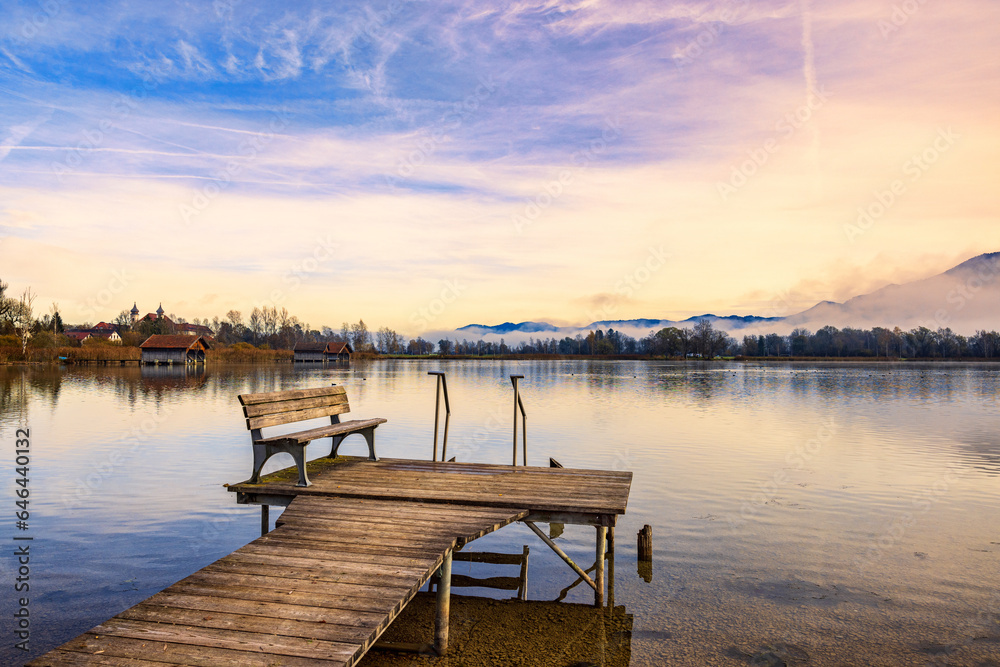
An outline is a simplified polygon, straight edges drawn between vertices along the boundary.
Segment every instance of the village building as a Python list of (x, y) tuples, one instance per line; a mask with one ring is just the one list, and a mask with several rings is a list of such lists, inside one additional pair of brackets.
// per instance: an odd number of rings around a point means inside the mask
[(76, 329), (64, 331), (64, 334), (71, 340), (81, 343), (89, 339), (100, 339), (107, 340), (113, 343), (121, 343), (122, 339), (116, 327), (102, 323), (91, 329)]
[(141, 350), (141, 364), (179, 364), (204, 363), (206, 359), (206, 352), (211, 346), (208, 340), (202, 336), (178, 335), (165, 335), (157, 334), (151, 336), (139, 346)]
[(338, 361), (346, 363), (350, 361), (350, 356), (353, 351), (349, 344), (332, 342), (326, 343), (297, 343), (294, 349), (294, 362), (323, 362)]
[(179, 334), (191, 336), (200, 336), (209, 337), (213, 336), (213, 331), (208, 326), (186, 323), (179, 323), (173, 322), (170, 318), (165, 315), (161, 303), (155, 313), (150, 313), (139, 319), (139, 311), (135, 302), (130, 313), (133, 326), (140, 322), (146, 321), (153, 322), (157, 321), (167, 325), (169, 331)]

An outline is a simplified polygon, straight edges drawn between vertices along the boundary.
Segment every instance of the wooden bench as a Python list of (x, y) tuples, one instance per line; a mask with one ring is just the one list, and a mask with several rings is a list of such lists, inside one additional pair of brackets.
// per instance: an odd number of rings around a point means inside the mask
[[(348, 413), (350, 409), (345, 388), (340, 385), (319, 388), (239, 395), (239, 399), (251, 434), (253, 449), (253, 471), (248, 483), (258, 483), (261, 469), (266, 461), (276, 453), (286, 452), (292, 455), (299, 472), (298, 486), (310, 486), (306, 471), (305, 447), (313, 440), (328, 437), (332, 437), (332, 448), (329, 457), (336, 457), (341, 442), (349, 435), (358, 433), (364, 436), (368, 444), (370, 460), (377, 461), (374, 445), (374, 430), (379, 424), (386, 423), (387, 419), (379, 418), (340, 422), (339, 415)], [(262, 428), (283, 425), (323, 417), (330, 417), (331, 425), (269, 437), (262, 437)]]

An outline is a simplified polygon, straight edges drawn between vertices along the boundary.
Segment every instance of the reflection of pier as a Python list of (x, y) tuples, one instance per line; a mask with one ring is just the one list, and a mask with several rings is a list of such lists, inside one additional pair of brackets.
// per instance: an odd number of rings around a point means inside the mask
[[(451, 600), (451, 632), (448, 656), (433, 663), (444, 667), (455, 665), (591, 665), (603, 667), (626, 667), (630, 664), (633, 618), (622, 605), (597, 609), (590, 605), (545, 601), (498, 600), (453, 594)], [(382, 636), (375, 649), (413, 648), (433, 634), (435, 597), (427, 593), (419, 593)], [(378, 667), (400, 664), (400, 655), (373, 649), (359, 662), (360, 667)]]
[[(454, 552), (473, 540), (517, 520), (593, 525), (597, 532), (595, 578), (581, 577), (595, 586), (595, 618), (603, 618), (606, 546), (618, 515), (625, 512), (632, 474), (623, 472), (384, 459), (376, 462), (341, 458), (309, 462), (310, 487), (298, 487), (295, 466), (264, 477), (259, 484), (242, 483), (231, 486), (240, 503), (262, 504), (287, 506), (275, 530), (36, 660), (32, 665), (95, 664), (148, 657), (147, 644), (156, 646), (156, 661), (189, 665), (230, 664), (253, 665), (355, 665), (430, 578), (437, 577), (433, 636), (435, 652), (443, 655), (449, 647), (451, 570)], [(576, 570), (583, 571), (559, 551)]]

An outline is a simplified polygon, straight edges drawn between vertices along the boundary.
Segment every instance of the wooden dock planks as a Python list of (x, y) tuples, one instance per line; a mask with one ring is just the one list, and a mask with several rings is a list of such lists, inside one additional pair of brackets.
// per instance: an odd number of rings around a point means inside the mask
[(454, 549), (512, 522), (540, 513), (585, 523), (598, 516), (598, 543), (602, 543), (602, 526), (613, 526), (615, 516), (625, 511), (633, 473), (626, 472), (386, 459), (377, 462), (343, 457), (308, 462), (312, 487), (297, 487), (295, 466), (264, 477), (259, 484), (240, 483), (229, 487), (244, 502), (278, 501), (288, 505), (271, 532), (28, 664), (32, 665), (214, 666), (221, 665), (354, 665)]
[(403, 509), (397, 501), (351, 501), (342, 506), (320, 496), (304, 496), (293, 501), (279, 519), (275, 530), (30, 663), (32, 667), (51, 665), (353, 665), (439, 567), (445, 555), (458, 546), (528, 515), (527, 508), (447, 507), (432, 503), (407, 503)]
[(251, 495), (261, 493), (290, 496), (324, 495), (342, 498), (383, 499), (497, 507), (528, 507), (534, 512), (555, 512), (579, 514), (621, 514), (625, 512), (632, 476), (632, 472), (532, 467), (470, 463), (449, 463), (396, 459), (382, 459), (376, 462), (359, 459), (313, 460), (309, 473), (314, 484), (308, 488), (295, 487), (295, 478), (283, 479), (280, 475), (264, 477), (259, 484), (242, 483), (230, 486), (230, 491)]

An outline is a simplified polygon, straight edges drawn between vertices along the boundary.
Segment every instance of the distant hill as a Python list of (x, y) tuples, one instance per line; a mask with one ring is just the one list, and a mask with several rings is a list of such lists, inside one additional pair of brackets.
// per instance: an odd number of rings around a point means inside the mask
[(635, 337), (641, 337), (665, 327), (690, 327), (700, 320), (710, 320), (715, 328), (724, 330), (735, 336), (744, 333), (772, 333), (787, 334), (795, 328), (817, 329), (827, 325), (868, 329), (877, 326), (907, 330), (920, 326), (936, 329), (949, 327), (958, 333), (973, 334), (977, 330), (1000, 330), (1000, 251), (974, 257), (941, 274), (901, 285), (888, 285), (869, 294), (857, 296), (843, 303), (823, 301), (802, 312), (785, 317), (699, 315), (682, 320), (648, 318), (600, 321), (581, 326), (560, 327), (544, 322), (505, 323), (497, 325), (470, 324), (454, 331), (474, 338), (508, 336), (511, 342), (531, 337), (560, 338), (599, 329), (614, 329)]

